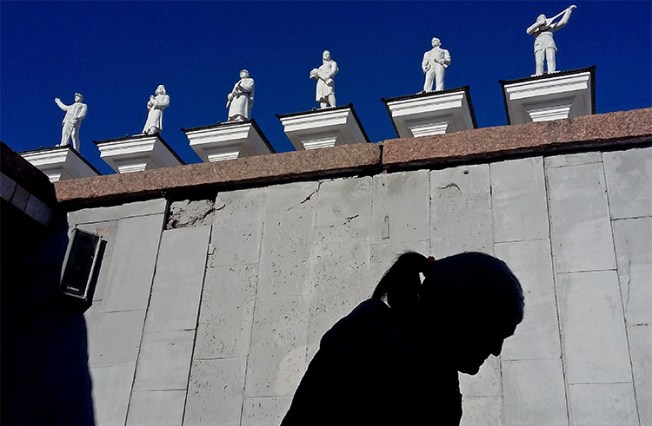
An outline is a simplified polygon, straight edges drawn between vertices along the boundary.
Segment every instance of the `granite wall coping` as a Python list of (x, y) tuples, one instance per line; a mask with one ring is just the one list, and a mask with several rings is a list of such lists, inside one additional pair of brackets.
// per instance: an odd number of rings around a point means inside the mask
[(650, 145), (652, 141), (652, 108), (577, 117), (573, 119), (476, 129), (429, 137), (391, 139), (375, 144), (354, 144), (327, 148), (250, 157), (213, 163), (203, 163), (156, 169), (126, 174), (116, 174), (55, 182), (57, 200), (68, 210), (95, 205), (103, 205), (161, 197), (188, 197), (193, 193), (269, 185), (295, 180), (319, 179), (328, 177), (373, 174), (401, 169), (438, 168), (466, 163), (474, 163), (534, 155), (553, 155), (565, 152), (589, 151), (639, 145)]
[(449, 134), (412, 138), (403, 138), (384, 141), (382, 163), (384, 168), (388, 170), (421, 167), (440, 167), (447, 164), (496, 160), (534, 155), (552, 155), (564, 152), (597, 150), (617, 146), (632, 144), (650, 144), (652, 140), (652, 108), (584, 116), (571, 119), (467, 130)]
[(354, 144), (316, 150), (298, 151), (269, 155), (248, 157), (211, 163), (203, 163), (155, 169), (125, 174), (116, 174), (57, 182), (55, 185), (58, 201), (68, 209), (84, 206), (106, 204), (166, 196), (173, 197), (180, 193), (201, 192), (253, 186), (263, 186), (295, 180), (315, 179), (324, 177), (368, 173), (381, 170), (380, 157), (380, 144)]

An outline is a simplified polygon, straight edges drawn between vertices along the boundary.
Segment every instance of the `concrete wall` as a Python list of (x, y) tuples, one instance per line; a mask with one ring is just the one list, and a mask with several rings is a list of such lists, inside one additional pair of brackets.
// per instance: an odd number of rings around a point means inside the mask
[(462, 376), (465, 425), (652, 425), (652, 285), (652, 148), (528, 158), (466, 166), (284, 184), (219, 193), (214, 200), (173, 202), (167, 213), (164, 199), (70, 212), (69, 224), (102, 234), (108, 242), (94, 303), (86, 315), (89, 332), (89, 355), (98, 425), (278, 425), (324, 331), (371, 293), (377, 281), (396, 255), (408, 248), (441, 257), (467, 250), (483, 250), (507, 261), (523, 284), (526, 295), (526, 318), (506, 344), (500, 358), (490, 358), (477, 376)]

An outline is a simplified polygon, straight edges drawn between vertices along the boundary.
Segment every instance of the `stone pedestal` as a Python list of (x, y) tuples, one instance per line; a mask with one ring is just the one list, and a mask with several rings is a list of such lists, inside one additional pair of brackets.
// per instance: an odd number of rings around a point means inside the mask
[(227, 122), (214, 125), (192, 128), (182, 129), (189, 140), (189, 144), (204, 162), (211, 162), (234, 159), (244, 157), (270, 154), (276, 152), (253, 119), (245, 122)]
[(297, 150), (303, 150), (330, 147), (348, 144), (370, 142), (351, 104), (345, 106), (323, 109), (318, 109), (306, 112), (290, 114), (276, 114), (284, 127), (284, 131)]
[(142, 134), (129, 137), (98, 141), (94, 142), (99, 149), (101, 158), (114, 170), (119, 173), (125, 173), (134, 172), (158, 168), (176, 166), (184, 164), (183, 162), (163, 139), (160, 135), (146, 135)]
[(585, 69), (568, 71), (516, 80), (506, 81), (501, 81), (507, 112), (509, 124), (516, 124), (573, 118), (579, 116), (593, 114), (595, 110), (595, 66)]
[(91, 164), (82, 157), (80, 153), (70, 146), (46, 148), (24, 152), (20, 154), (25, 159), (45, 174), (46, 174), (52, 183), (60, 180), (73, 179), (96, 176), (100, 174)]
[(477, 128), (477, 124), (470, 97), (469, 86), (436, 92), (422, 93), (392, 98), (382, 98), (398, 136), (402, 138), (415, 138), (415, 137), (436, 135)]

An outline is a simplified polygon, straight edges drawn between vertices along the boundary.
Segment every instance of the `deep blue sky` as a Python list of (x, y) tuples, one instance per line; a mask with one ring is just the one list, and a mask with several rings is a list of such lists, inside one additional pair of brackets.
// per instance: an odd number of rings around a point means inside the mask
[[(277, 151), (293, 150), (275, 114), (306, 111), (314, 107), (314, 82), (308, 79), (309, 70), (321, 64), (321, 52), (328, 48), (341, 69), (335, 80), (338, 105), (353, 104), (370, 139), (375, 142), (397, 137), (380, 98), (417, 93), (424, 82), (419, 63), (433, 36), (438, 36), (453, 58), (445, 80), (447, 89), (469, 85), (479, 128), (507, 124), (499, 81), (527, 77), (534, 71), (533, 38), (524, 32), (540, 12), (552, 17), (572, 2), (516, 1), (350, 2), (0, 2), (0, 138), (17, 152), (55, 144), (60, 140), (62, 113), (52, 101), (57, 96), (69, 105), (76, 91), (82, 92), (90, 109), (81, 129), (81, 153), (104, 174), (111, 173), (92, 141), (140, 133), (147, 115), (146, 102), (158, 84), (165, 84), (172, 104), (165, 112), (163, 136), (187, 163), (200, 162), (180, 129), (211, 124), (226, 120), (225, 97), (237, 80), (240, 68), (247, 68), (256, 82), (256, 97), (252, 115)], [(556, 33), (558, 70), (568, 70), (597, 65), (597, 113), (648, 107), (652, 106), (651, 1), (579, 1), (568, 26)]]

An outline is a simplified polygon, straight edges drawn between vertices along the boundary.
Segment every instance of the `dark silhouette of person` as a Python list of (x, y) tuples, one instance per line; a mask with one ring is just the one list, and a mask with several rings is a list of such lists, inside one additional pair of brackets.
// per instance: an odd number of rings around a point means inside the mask
[[(462, 414), (458, 372), (474, 375), (490, 354), (499, 355), (505, 338), (511, 336), (523, 318), (524, 298), (520, 283), (505, 263), (484, 253), (463, 253), (435, 261), (412, 251), (400, 256), (379, 282), (371, 298), (363, 302), (326, 332), (315, 355), (299, 385), (282, 425), (459, 425)], [(422, 284), (420, 273), (425, 277)]]

